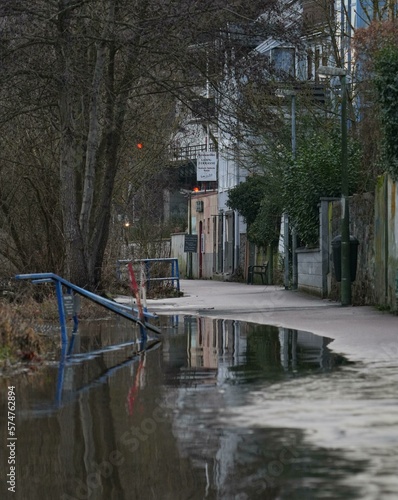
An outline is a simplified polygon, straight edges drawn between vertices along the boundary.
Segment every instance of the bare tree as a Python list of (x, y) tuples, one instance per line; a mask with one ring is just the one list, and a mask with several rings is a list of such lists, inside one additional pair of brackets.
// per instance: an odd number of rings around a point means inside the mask
[[(120, 171), (128, 166), (130, 150), (138, 124), (142, 124), (146, 113), (164, 116), (165, 123), (171, 123), (170, 115), (155, 109), (149, 96), (165, 94), (168, 111), (171, 97), (189, 104), (202, 78), (216, 82), (224, 66), (234, 64), (250, 45), (247, 40), (278, 32), (278, 23), (269, 16), (258, 17), (264, 10), (275, 11), (278, 2), (254, 2), (218, 0), (81, 0), (39, 0), (33, 3), (25, 1), (0, 0), (0, 9), (2, 64), (0, 75), (0, 85), (2, 141), (8, 145), (4, 150), (3, 164), (7, 175), (20, 150), (25, 151), (19, 168), (27, 171), (26, 186), (30, 186), (31, 205), (41, 213), (36, 238), (47, 250), (53, 237), (57, 248), (45, 262), (55, 270), (63, 266), (66, 277), (83, 286), (94, 288), (100, 286), (102, 265), (110, 227), (112, 201)], [(30, 253), (21, 236), (21, 230), (9, 216), (11, 207), (16, 207), (12, 186), (3, 186), (1, 209), (5, 232), (12, 242), (7, 255), (17, 252), (24, 270), (38, 268), (25, 256)], [(26, 140), (24, 133), (36, 125), (47, 140), (39, 154), (30, 155), (29, 148), (40, 144), (38, 138)], [(208, 51), (197, 51), (197, 47), (212, 47), (211, 58)], [(31, 163), (36, 165), (36, 176), (32, 176)], [(21, 209), (30, 205), (20, 199)], [(46, 171), (40, 176), (39, 163)]]

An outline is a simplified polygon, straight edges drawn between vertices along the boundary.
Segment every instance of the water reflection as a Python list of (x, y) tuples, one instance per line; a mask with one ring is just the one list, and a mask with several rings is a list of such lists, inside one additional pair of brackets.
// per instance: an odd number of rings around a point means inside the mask
[[(372, 452), (358, 444), (355, 455), (332, 439), (319, 444), (311, 438), (314, 416), (336, 406), (326, 398), (330, 393), (340, 405), (340, 391), (349, 385), (352, 391), (361, 390), (363, 379), (362, 367), (347, 364), (343, 358), (332, 353), (328, 347), (330, 340), (307, 333), (230, 321), (187, 317), (164, 320), (162, 344), (142, 354), (130, 343), (136, 333), (127, 322), (91, 323), (82, 329), (74, 360), (61, 367), (52, 367), (37, 377), (22, 376), (14, 380), (0, 380), (3, 390), (11, 381), (17, 387), (17, 492), (13, 498), (30, 499), (210, 499), (306, 499), (387, 498), (386, 492), (398, 493), (398, 486), (394, 482), (394, 446), (373, 444)], [(340, 424), (341, 418), (349, 418), (355, 405), (350, 399), (334, 420), (333, 414), (316, 425), (331, 431)], [(377, 496), (366, 496), (376, 484), (373, 474), (373, 456), (383, 464), (386, 487), (378, 486)], [(393, 417), (396, 407), (384, 408), (391, 425), (398, 426)], [(4, 444), (6, 438), (3, 412), (0, 438)], [(0, 455), (1, 471), (6, 470), (5, 456)], [(62, 390), (59, 395), (59, 373), (63, 373)], [(370, 433), (371, 423), (360, 421)], [(116, 337), (123, 347), (113, 348)], [(4, 394), (2, 389), (0, 404), (5, 407)], [(88, 354), (95, 345), (97, 352), (94, 356)], [(356, 427), (353, 422), (347, 433)]]
[(200, 384), (241, 383), (254, 382), (257, 378), (261, 380), (267, 379), (271, 380), (287, 376), (296, 376), (311, 370), (327, 371), (345, 360), (331, 352), (327, 347), (331, 340), (324, 337), (320, 337), (307, 332), (239, 322), (230, 320), (214, 320), (207, 318), (196, 318), (186, 317), (182, 330), (184, 337), (179, 345), (171, 338), (166, 340), (164, 351), (171, 371), (176, 371), (175, 382), (196, 385)]
[(39, 414), (55, 411), (61, 406), (77, 398), (81, 392), (88, 391), (94, 386), (108, 382), (115, 372), (135, 362), (147, 350), (157, 347), (159, 343), (158, 337), (142, 335), (141, 327), (131, 327), (131, 323), (119, 319), (114, 321), (93, 322), (83, 325), (81, 332), (71, 334), (69, 344), (63, 346), (59, 354), (59, 361), (54, 401), (38, 401), (35, 405), (35, 411)]

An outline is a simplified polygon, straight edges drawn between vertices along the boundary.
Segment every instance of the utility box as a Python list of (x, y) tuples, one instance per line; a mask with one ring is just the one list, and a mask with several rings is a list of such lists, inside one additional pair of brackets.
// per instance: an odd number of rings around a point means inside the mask
[[(341, 239), (342, 241), (341, 235), (337, 235), (332, 241), (332, 255), (334, 267), (335, 277), (337, 282), (341, 282)], [(350, 278), (351, 282), (354, 282), (356, 278), (357, 263), (358, 257), (358, 249), (359, 243), (358, 239), (353, 236), (350, 236)]]

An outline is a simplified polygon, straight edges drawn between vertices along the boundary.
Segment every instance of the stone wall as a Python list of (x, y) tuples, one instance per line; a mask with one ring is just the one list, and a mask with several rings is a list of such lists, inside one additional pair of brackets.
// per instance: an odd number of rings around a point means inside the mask
[[(350, 234), (358, 239), (359, 243), (358, 250), (358, 257), (356, 279), (352, 284), (352, 305), (367, 305), (374, 304), (376, 296), (375, 277), (375, 195), (372, 193), (355, 194), (349, 199), (350, 221)], [(341, 234), (341, 206), (340, 201), (332, 201), (332, 216), (330, 228), (330, 243), (335, 236)], [(331, 245), (330, 244), (331, 273), (329, 279), (329, 297), (334, 300), (339, 300), (340, 294), (340, 284), (336, 282), (332, 259)]]
[[(359, 240), (356, 279), (352, 284), (352, 305), (380, 305), (395, 312), (398, 310), (398, 191), (396, 183), (385, 174), (379, 178), (376, 186), (375, 193), (367, 193), (357, 194), (349, 198), (350, 222), (350, 234)], [(332, 249), (332, 239), (341, 233), (341, 205), (339, 200), (322, 199), (320, 205), (320, 248), (315, 250), (303, 249), (298, 249), (298, 285), (299, 289), (338, 301), (340, 300), (340, 284), (336, 281), (335, 276)]]
[(376, 303), (381, 305), (394, 311), (398, 310), (397, 298), (398, 290), (398, 214), (397, 210), (398, 202), (398, 195), (397, 184), (386, 175), (379, 178), (376, 189), (375, 218), (375, 295)]
[[(336, 281), (335, 276), (332, 249), (332, 239), (341, 233), (341, 204), (339, 199), (322, 198), (320, 202), (320, 244), (318, 249), (297, 249), (298, 265), (298, 288), (312, 294), (338, 301), (340, 300), (340, 284)], [(376, 299), (375, 268), (375, 195), (371, 193), (365, 193), (352, 196), (349, 201), (350, 213), (350, 234), (359, 240), (356, 280), (352, 284), (352, 305), (362, 305), (378, 303)]]

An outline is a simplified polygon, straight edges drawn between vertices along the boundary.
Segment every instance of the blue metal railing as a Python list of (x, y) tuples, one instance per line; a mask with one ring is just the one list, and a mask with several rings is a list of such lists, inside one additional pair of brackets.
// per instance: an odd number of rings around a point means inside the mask
[[(122, 264), (126, 264), (130, 262), (143, 264), (145, 267), (145, 277), (147, 285), (147, 290), (149, 290), (151, 282), (158, 281), (170, 281), (172, 286), (176, 288), (180, 292), (180, 279), (178, 258), (147, 258), (145, 259), (137, 259), (133, 260), (125, 259), (121, 259), (117, 261), (117, 275), (119, 279), (121, 278), (120, 265)], [(171, 268), (170, 271), (169, 276), (157, 277), (151, 277), (151, 264), (162, 263), (170, 264)]]
[[(30, 280), (34, 283), (40, 283), (51, 282), (55, 283), (60, 324), (61, 328), (61, 340), (63, 345), (67, 344), (68, 340), (64, 300), (62, 287), (64, 286), (69, 294), (73, 292), (78, 294), (125, 318), (134, 322), (142, 327), (144, 341), (146, 337), (145, 328), (156, 333), (161, 333), (160, 329), (153, 325), (145, 321), (142, 323), (138, 317), (138, 311), (128, 306), (118, 303), (95, 294), (76, 285), (53, 273), (34, 273), (32, 274), (24, 274), (16, 275), (16, 279), (21, 280)], [(144, 311), (144, 318), (157, 318), (157, 315)], [(76, 330), (78, 321), (76, 313), (74, 316), (74, 334)], [(137, 314), (136, 317), (133, 313)]]

